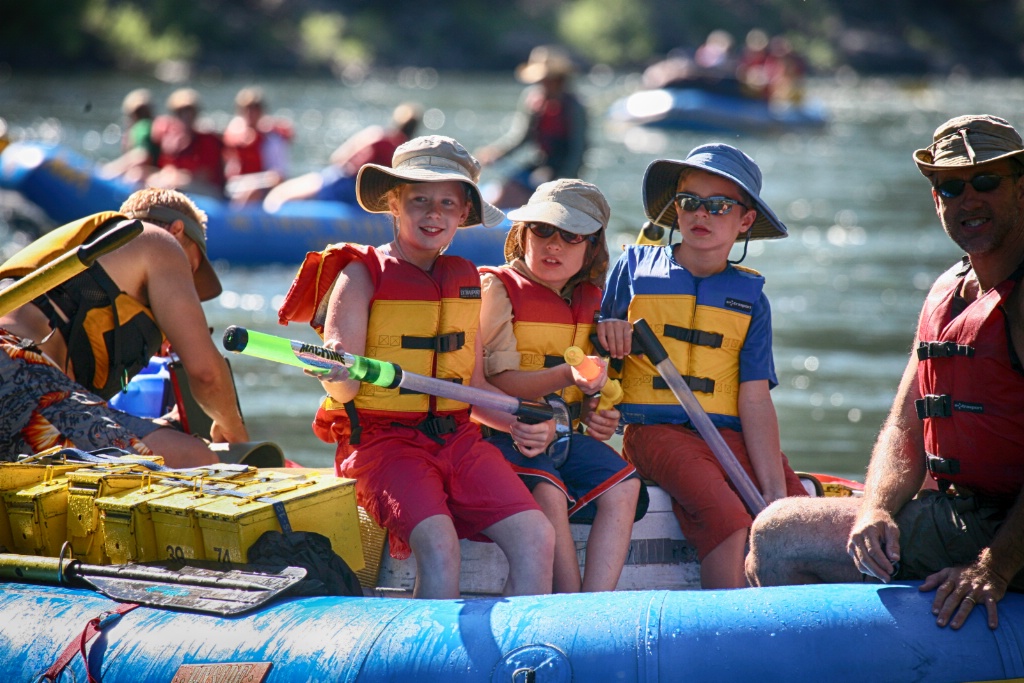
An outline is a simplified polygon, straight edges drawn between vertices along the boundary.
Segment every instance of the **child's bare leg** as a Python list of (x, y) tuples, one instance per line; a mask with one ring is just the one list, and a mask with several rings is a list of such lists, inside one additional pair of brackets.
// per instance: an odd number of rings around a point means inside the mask
[(413, 594), (415, 598), (459, 598), (460, 551), (458, 537), (451, 519), (444, 515), (434, 515), (422, 521), (415, 527), (410, 535), (409, 544), (414, 554), (416, 562), (416, 579)]
[(546, 594), (551, 592), (554, 544), (554, 529), (543, 513), (538, 510), (529, 510), (512, 515), (484, 529), (483, 533), (494, 541), (504, 553), (509, 563), (509, 574), (504, 591), (504, 595), (519, 595)]
[(747, 587), (747, 583), (744, 570), (745, 547), (748, 531), (746, 527), (735, 532), (712, 550), (700, 563), (701, 585), (703, 589), (726, 588), (738, 588)]
[(553, 592), (558, 593), (580, 592), (582, 584), (577, 553), (571, 533), (567, 512), (567, 500), (564, 493), (555, 486), (546, 482), (540, 482), (533, 488), (533, 495), (554, 529), (555, 538), (553, 572)]
[(608, 591), (615, 589), (628, 554), (633, 521), (640, 488), (640, 479), (631, 479), (617, 484), (596, 499), (598, 510), (588, 538), (583, 585), (583, 592)]

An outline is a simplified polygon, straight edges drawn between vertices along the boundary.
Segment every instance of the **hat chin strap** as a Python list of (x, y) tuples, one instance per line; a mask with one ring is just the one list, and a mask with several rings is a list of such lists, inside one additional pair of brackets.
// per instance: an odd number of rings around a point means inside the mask
[(744, 241), (744, 245), (742, 254), (738, 260), (727, 260), (728, 264), (735, 265), (739, 264), (746, 258), (747, 252), (747, 248), (749, 243), (752, 230), (753, 226), (746, 231), (746, 236)]

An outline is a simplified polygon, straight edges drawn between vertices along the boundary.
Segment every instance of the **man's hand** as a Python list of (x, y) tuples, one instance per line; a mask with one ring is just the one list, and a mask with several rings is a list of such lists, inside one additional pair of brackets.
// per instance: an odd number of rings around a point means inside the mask
[(861, 511), (854, 523), (847, 545), (847, 551), (860, 571), (887, 583), (891, 581), (896, 569), (896, 564), (900, 558), (899, 529), (891, 514), (879, 508), (868, 508)]
[(927, 577), (919, 588), (922, 592), (937, 589), (931, 612), (937, 616), (936, 622), (941, 628), (949, 624), (954, 630), (959, 629), (976, 606), (984, 606), (987, 612), (987, 622), (990, 629), (998, 628), (997, 604), (1007, 592), (1007, 582), (980, 559), (970, 566), (946, 568)]

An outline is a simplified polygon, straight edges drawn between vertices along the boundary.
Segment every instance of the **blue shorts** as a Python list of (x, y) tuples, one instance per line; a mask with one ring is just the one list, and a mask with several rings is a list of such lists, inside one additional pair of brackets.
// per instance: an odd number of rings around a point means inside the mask
[(340, 169), (334, 166), (329, 166), (320, 172), (322, 183), (321, 188), (313, 198), (319, 200), (335, 201), (357, 205), (356, 193), (356, 177), (347, 175)]
[[(544, 454), (529, 458), (521, 454), (514, 446), (511, 436), (506, 433), (497, 433), (486, 439), (499, 449), (519, 476), (531, 491), (540, 481), (546, 481), (555, 486), (564, 493), (567, 499), (569, 517), (581, 513), (575, 521), (592, 520), (594, 511), (591, 503), (602, 494), (620, 482), (639, 477), (634, 467), (626, 461), (609, 445), (592, 437), (577, 433), (572, 434), (569, 455), (560, 468), (555, 467), (550, 457)], [(644, 488), (638, 502), (637, 521), (645, 514), (647, 506), (647, 496)]]

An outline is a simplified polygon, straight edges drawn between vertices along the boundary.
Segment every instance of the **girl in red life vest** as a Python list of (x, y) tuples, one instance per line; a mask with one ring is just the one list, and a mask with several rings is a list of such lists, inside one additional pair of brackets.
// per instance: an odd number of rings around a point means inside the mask
[[(586, 424), (590, 432), (569, 434), (568, 456), (563, 458), (564, 444), (551, 444), (555, 430), (540, 436), (526, 432), (524, 425), (513, 424), (509, 434), (495, 434), (488, 439), (499, 447), (533, 494), (555, 529), (554, 591), (567, 592), (615, 590), (628, 552), (633, 521), (646, 511), (646, 490), (640, 505), (641, 482), (634, 468), (604, 442), (616, 431), (620, 415), (616, 409), (596, 410), (597, 399), (586, 396), (600, 392), (608, 375), (602, 360), (598, 376), (590, 378), (564, 362), (565, 349), (575, 345), (592, 354), (592, 341), (609, 256), (603, 235), (611, 211), (599, 188), (578, 179), (563, 179), (541, 184), (526, 205), (508, 214), (515, 222), (505, 244), (506, 266), (481, 269), (483, 290), (482, 329), (487, 380), (512, 395), (533, 400), (557, 392), (568, 405), (575, 424)], [(588, 540), (586, 568), (582, 577), (569, 524), (569, 518), (594, 520)]]
[[(513, 416), (477, 409), (456, 401), (358, 384), (340, 370), (325, 377), (324, 386), (335, 403), (352, 406), (349, 411), (335, 411), (338, 420), (349, 419), (359, 440), (352, 451), (346, 444), (338, 473), (356, 479), (357, 500), (389, 533), (393, 557), (415, 555), (417, 574), (414, 596), (428, 598), (459, 597), (459, 538), (491, 539), (505, 552), (510, 568), (505, 590), (509, 594), (547, 593), (551, 590), (554, 535), (551, 525), (497, 449), (483, 440), (477, 420), (507, 430)], [(478, 338), (480, 293), (477, 269), (463, 258), (441, 255), (460, 227), (481, 224), (491, 227), (502, 221), (502, 213), (482, 200), (477, 186), (480, 165), (456, 140), (438, 135), (415, 138), (396, 149), (391, 167), (367, 163), (356, 178), (359, 203), (368, 211), (393, 214), (395, 239), (379, 248), (337, 244), (324, 255), (345, 260), (330, 288), (313, 287), (327, 303), (322, 332), (328, 347), (399, 363), (406, 370), (485, 388)]]

